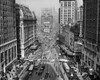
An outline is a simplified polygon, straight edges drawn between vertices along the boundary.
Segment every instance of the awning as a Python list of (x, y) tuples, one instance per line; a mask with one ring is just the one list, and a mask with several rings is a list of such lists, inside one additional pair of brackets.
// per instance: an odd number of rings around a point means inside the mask
[(64, 50), (66, 51), (68, 55), (73, 55), (73, 52), (72, 52), (68, 50)]
[(69, 55), (74, 55), (72, 54), (74, 53), (69, 50), (68, 49), (65, 45), (61, 45), (61, 48)]

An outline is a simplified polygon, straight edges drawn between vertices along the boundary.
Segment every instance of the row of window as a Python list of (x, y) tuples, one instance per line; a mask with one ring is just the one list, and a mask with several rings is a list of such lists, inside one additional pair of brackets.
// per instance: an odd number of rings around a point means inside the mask
[(12, 27), (8, 28), (6, 27), (3, 31), (1, 28), (0, 39), (0, 44), (2, 44), (6, 42), (10, 41), (14, 39), (16, 39), (16, 29), (12, 28), (14, 27), (10, 28)]
[(0, 3), (4, 5), (14, 6), (13, 5), (14, 2), (15, 4), (15, 0), (0, 0)]
[(4, 52), (0, 53), (0, 63), (5, 62), (6, 65), (14, 59), (15, 59), (17, 55), (16, 54), (16, 46), (13, 47), (9, 49)]
[(33, 43), (33, 39), (28, 40), (25, 44), (25, 48), (29, 46)]
[[(83, 53), (82, 56), (82, 61), (83, 59), (86, 63), (87, 64), (93, 68), (94, 68), (94, 64), (95, 66), (94, 62), (96, 62), (90, 58), (89, 57), (84, 55)], [(95, 58), (97, 59), (97, 63), (99, 63), (100, 62), (100, 58)]]
[(25, 35), (24, 33), (25, 37), (25, 41), (30, 38), (33, 34), (33, 26), (27, 28), (25, 28), (24, 32), (25, 30)]
[[(13, 11), (14, 7), (11, 6), (12, 3), (13, 5), (14, 1), (15, 0), (11, 0), (13, 1), (9, 0), (0, 0), (0, 4), (1, 2), (0, 7), (0, 31), (1, 29), (0, 34), (0, 44), (1, 44), (5, 43), (14, 39), (16, 39), (16, 27), (15, 29), (16, 23), (16, 18), (15, 20), (16, 16)], [(11, 1), (11, 3), (10, 5), (6, 5), (2, 4), (6, 2), (6, 1), (10, 2), (8, 1)]]
[(62, 1), (61, 3), (61, 6), (63, 6), (67, 7), (68, 5), (68, 7), (75, 6), (75, 2), (69, 1), (64, 1), (64, 6)]
[(5, 6), (1, 4), (0, 5), (0, 11), (2, 11), (13, 12), (13, 7), (5, 5)]

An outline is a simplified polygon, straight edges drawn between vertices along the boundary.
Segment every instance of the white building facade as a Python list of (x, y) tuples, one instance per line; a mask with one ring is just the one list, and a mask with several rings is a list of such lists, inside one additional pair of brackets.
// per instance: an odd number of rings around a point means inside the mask
[[(33, 26), (33, 17), (32, 13), (28, 7), (23, 5), (19, 5), (20, 7), (19, 6), (20, 10), (20, 44), (21, 54), (21, 58), (25, 58), (28, 57), (29, 53), (30, 55), (30, 47), (33, 43), (34, 41), (33, 38), (34, 40), (33, 33), (34, 29), (33, 31), (34, 27)], [(35, 25), (34, 24), (34, 26), (35, 26)]]
[(75, 23), (76, 21), (76, 17), (77, 11), (76, 13), (77, 9), (77, 1), (75, 0), (60, 0), (60, 24), (64, 24)]

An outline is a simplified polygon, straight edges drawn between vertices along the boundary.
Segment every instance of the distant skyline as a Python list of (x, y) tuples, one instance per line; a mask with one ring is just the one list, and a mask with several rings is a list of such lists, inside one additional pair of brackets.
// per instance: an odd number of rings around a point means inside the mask
[[(59, 4), (59, 0), (16, 0), (17, 3), (23, 4), (27, 6), (32, 10), (36, 12), (36, 14), (37, 14), (41, 13), (41, 9), (44, 8), (55, 8), (56, 12), (58, 10)], [(78, 4), (78, 6), (82, 5), (83, 4), (82, 0), (77, 0)]]

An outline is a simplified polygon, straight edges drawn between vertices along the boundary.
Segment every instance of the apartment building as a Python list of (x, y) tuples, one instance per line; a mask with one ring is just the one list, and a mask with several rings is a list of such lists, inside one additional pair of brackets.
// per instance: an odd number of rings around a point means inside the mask
[(75, 0), (59, 0), (60, 2), (60, 24), (64, 24), (75, 23), (76, 21), (77, 15), (76, 17), (77, 13), (77, 1)]
[(16, 31), (16, 20), (15, 5), (15, 0), (0, 0), (0, 72), (4, 71), (5, 69), (6, 68), (16, 60), (17, 56), (17, 46)]
[(83, 38), (84, 36), (83, 44), (84, 42), (83, 47), (83, 49), (82, 54), (83, 52), (82, 62), (83, 62), (88, 66), (94, 68), (94, 70), (98, 71), (100, 74), (100, 16), (99, 18), (100, 14), (99, 15), (100, 11), (100, 7), (99, 4), (100, 6), (100, 1), (98, 0), (83, 0)]

